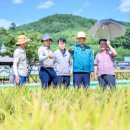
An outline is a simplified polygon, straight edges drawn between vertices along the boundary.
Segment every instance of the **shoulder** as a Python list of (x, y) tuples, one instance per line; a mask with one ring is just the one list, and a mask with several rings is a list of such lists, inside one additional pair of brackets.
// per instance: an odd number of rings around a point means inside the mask
[(112, 52), (109, 50), (107, 50), (106, 53), (107, 55), (112, 56)]
[(70, 55), (70, 53), (67, 49), (66, 51), (66, 54), (69, 55)]
[(100, 55), (101, 53), (99, 50), (96, 55)]
[(113, 56), (111, 51), (109, 49), (107, 52), (107, 56), (108, 55), (112, 58), (114, 58), (114, 56)]
[(56, 49), (58, 50), (54, 51), (54, 53), (59, 53), (59, 49)]
[(69, 54), (71, 53), (67, 50), (66, 49), (66, 53), (70, 53)]
[(106, 53), (111, 55), (113, 53), (109, 50), (108, 49)]
[(92, 53), (92, 50), (89, 46), (85, 45), (84, 47), (87, 52)]
[(18, 52), (19, 49), (17, 49), (19, 48), (15, 49), (14, 53)]
[(80, 47), (79, 44), (75, 44), (74, 46), (73, 44), (73, 48), (78, 47)]
[(18, 47), (14, 52), (15, 55), (20, 53), (20, 49)]
[(95, 58), (98, 58), (101, 53), (100, 52), (97, 52), (96, 56), (95, 54)]
[(18, 48), (14, 51), (13, 57), (14, 55), (14, 58), (19, 58), (23, 56), (23, 54), (26, 54)]
[(91, 50), (91, 48), (89, 46), (85, 45), (85, 47), (84, 45), (85, 49), (87, 49)]
[(58, 50), (54, 51), (55, 56), (57, 54), (59, 54), (59, 50)]
[(38, 53), (42, 53), (46, 50), (45, 49), (42, 45), (40, 48), (39, 46)]
[(43, 50), (45, 48), (42, 46), (40, 46), (38, 50)]
[(71, 48), (73, 48), (80, 47), (78, 43), (76, 43), (72, 45)]

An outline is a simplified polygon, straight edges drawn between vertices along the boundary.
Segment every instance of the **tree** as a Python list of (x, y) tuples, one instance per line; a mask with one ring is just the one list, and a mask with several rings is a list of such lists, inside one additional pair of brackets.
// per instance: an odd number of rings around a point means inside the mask
[(11, 31), (15, 31), (16, 27), (16, 25), (13, 21), (13, 24), (12, 22), (9, 28)]

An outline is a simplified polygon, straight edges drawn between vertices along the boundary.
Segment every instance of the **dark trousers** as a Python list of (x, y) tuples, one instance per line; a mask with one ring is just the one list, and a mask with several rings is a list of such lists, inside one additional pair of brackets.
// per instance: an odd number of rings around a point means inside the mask
[(70, 83), (70, 76), (56, 76), (55, 81), (54, 79), (54, 84), (57, 88), (57, 86), (61, 86), (63, 84), (67, 87), (69, 87)]
[(73, 81), (74, 87), (78, 87), (78, 88), (82, 86), (85, 88), (90, 86), (90, 73), (84, 72), (73, 72)]
[(41, 80), (42, 87), (46, 89), (46, 88), (52, 84), (56, 76), (56, 74), (53, 68), (43, 67), (40, 68), (39, 76)]
[(115, 80), (115, 76), (113, 75), (109, 75), (105, 74), (98, 77), (99, 84), (103, 89), (104, 91), (108, 85), (110, 88), (115, 88), (116, 84)]

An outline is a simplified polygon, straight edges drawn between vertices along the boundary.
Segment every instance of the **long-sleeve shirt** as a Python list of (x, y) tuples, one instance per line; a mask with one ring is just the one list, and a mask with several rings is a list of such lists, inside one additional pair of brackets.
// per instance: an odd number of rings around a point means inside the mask
[(44, 67), (42, 66), (47, 67), (52, 67), (53, 69), (54, 62), (54, 58), (52, 59), (48, 58), (48, 55), (50, 55), (54, 56), (54, 54), (52, 50), (51, 49), (51, 48), (45, 46), (41, 46), (38, 50), (38, 55), (40, 63), (40, 67)]
[(61, 52), (61, 50), (59, 49), (55, 51), (54, 54), (54, 69), (56, 72), (56, 74), (60, 76), (61, 75), (66, 76), (70, 75), (70, 53), (66, 50), (65, 52)]
[(19, 76), (17, 75), (23, 76), (27, 76), (28, 74), (28, 66), (26, 54), (25, 50), (19, 47), (14, 51), (14, 55), (13, 59), (14, 57), (13, 62), (13, 69), (15, 76)]

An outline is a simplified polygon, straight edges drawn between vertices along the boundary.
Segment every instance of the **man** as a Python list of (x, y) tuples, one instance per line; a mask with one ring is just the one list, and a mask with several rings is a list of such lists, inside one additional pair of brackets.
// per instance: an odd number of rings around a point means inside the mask
[(17, 41), (16, 46), (18, 46), (18, 47), (14, 52), (13, 67), (13, 72), (14, 70), (16, 84), (24, 84), (26, 81), (28, 73), (28, 67), (26, 53), (25, 49), (26, 45), (30, 40), (24, 35), (21, 35), (17, 37)]
[(56, 76), (56, 74), (54, 70), (54, 54), (50, 47), (51, 45), (52, 40), (53, 42), (51, 35), (49, 34), (45, 34), (42, 39), (41, 41), (43, 44), (38, 50), (38, 55), (40, 63), (40, 69), (39, 76), (41, 80), (42, 86), (44, 89), (48, 89), (46, 88), (49, 87), (54, 80), (54, 79)]
[(92, 51), (90, 47), (85, 45), (85, 42), (87, 38), (84, 32), (80, 31), (79, 33), (78, 31), (77, 38), (77, 44), (70, 49), (70, 51), (73, 56), (73, 83), (75, 88), (78, 88), (82, 86), (85, 88), (89, 87), (90, 83), (90, 75), (92, 71), (93, 73), (94, 69), (94, 61)]
[(58, 45), (59, 49), (54, 52), (54, 58), (55, 56), (54, 64), (54, 68), (56, 72), (57, 75), (54, 81), (54, 85), (57, 86), (61, 87), (61, 84), (63, 84), (68, 88), (70, 84), (70, 54), (65, 48), (66, 44), (66, 40), (63, 38), (61, 38), (57, 40)]
[(108, 41), (105, 39), (100, 39), (99, 44), (101, 49), (99, 53), (98, 52), (95, 58), (95, 62), (94, 60), (95, 67), (94, 78), (96, 81), (97, 77), (97, 71), (98, 73), (98, 79), (99, 83), (103, 89), (104, 91), (108, 85), (109, 87), (110, 85), (110, 89), (111, 88), (115, 87), (115, 79), (114, 70), (113, 63), (113, 59), (117, 54), (116, 50), (111, 46), (110, 41)]

